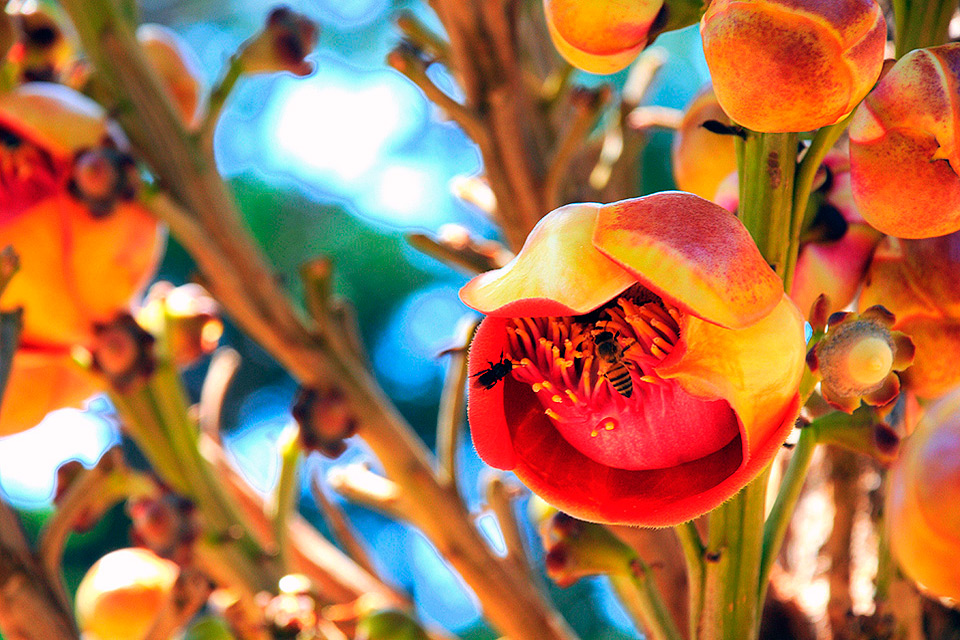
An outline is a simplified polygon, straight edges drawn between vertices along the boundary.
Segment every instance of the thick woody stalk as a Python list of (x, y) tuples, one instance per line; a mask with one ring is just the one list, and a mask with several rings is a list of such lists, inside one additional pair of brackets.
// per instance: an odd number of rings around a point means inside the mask
[[(234, 319), (306, 386), (316, 386), (322, 380), (337, 380), (345, 390), (361, 423), (361, 433), (382, 461), (389, 476), (411, 497), (411, 521), (419, 526), (474, 589), (492, 623), (508, 636), (533, 640), (571, 638), (571, 632), (532, 584), (491, 552), (456, 493), (436, 480), (430, 453), (339, 336), (313, 337), (279, 287), (264, 259), (247, 232), (228, 189), (216, 171), (214, 161), (184, 129), (140, 51), (131, 29), (112, 0), (64, 0), (63, 5), (72, 17), (90, 60), (124, 109), (117, 109), (118, 119), (174, 200), (158, 198), (165, 220), (197, 261), (211, 288)], [(522, 139), (505, 91), (493, 91), (487, 100), (493, 125), (503, 139)], [(542, 211), (539, 200), (526, 191), (515, 200), (523, 203), (523, 227)], [(527, 158), (519, 159), (517, 144), (502, 165), (510, 175), (527, 170)], [(482, 4), (495, 20), (504, 7), (496, 2)], [(512, 52), (491, 51), (501, 64)]]

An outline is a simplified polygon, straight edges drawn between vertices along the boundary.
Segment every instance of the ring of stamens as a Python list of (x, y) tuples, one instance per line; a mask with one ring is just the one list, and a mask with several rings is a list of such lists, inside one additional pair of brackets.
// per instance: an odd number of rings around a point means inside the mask
[[(513, 365), (510, 375), (518, 381), (529, 385), (545, 408), (546, 415), (555, 421), (580, 421), (596, 407), (612, 405), (620, 411), (628, 409), (631, 403), (641, 403), (643, 394), (633, 394), (627, 397), (618, 392), (606, 374), (611, 365), (597, 354), (597, 336), (604, 332), (611, 333), (618, 349), (615, 361), (627, 369), (633, 386), (663, 384), (655, 369), (673, 350), (680, 337), (682, 312), (658, 299), (651, 300), (648, 292), (641, 298), (623, 295), (602, 309), (583, 316), (515, 318), (507, 323), (507, 348), (504, 355)], [(604, 430), (614, 430), (618, 424), (615, 418), (609, 418), (592, 428), (590, 435), (595, 438)]]

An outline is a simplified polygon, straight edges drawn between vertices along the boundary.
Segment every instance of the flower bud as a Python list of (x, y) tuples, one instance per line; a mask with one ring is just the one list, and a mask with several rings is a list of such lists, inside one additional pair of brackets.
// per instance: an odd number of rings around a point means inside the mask
[(78, 625), (85, 638), (92, 640), (141, 640), (150, 628), (156, 616), (168, 598), (179, 572), (176, 564), (158, 557), (145, 549), (125, 548), (110, 553), (99, 559), (83, 578), (76, 592), (76, 612)]
[(850, 414), (860, 405), (860, 399), (873, 406), (885, 406), (898, 395), (900, 388), (899, 379), (895, 372), (904, 369), (912, 363), (914, 352), (913, 342), (905, 334), (890, 331), (895, 317), (882, 307), (870, 307), (859, 315), (851, 313), (838, 313), (831, 316), (826, 334), (808, 355), (810, 369), (822, 375), (821, 394), (829, 404)]
[(588, 72), (598, 74), (610, 74), (623, 69), (635, 59), (646, 45), (648, 34), (662, 8), (663, 0), (544, 0), (544, 9), (549, 33), (556, 49), (571, 65)]
[(122, 314), (110, 323), (99, 324), (95, 326), (92, 350), (92, 368), (103, 375), (115, 390), (122, 393), (144, 383), (154, 371), (156, 366), (153, 350), (155, 339), (141, 327), (135, 321), (129, 314)]
[(63, 348), (90, 340), (94, 323), (108, 321), (125, 308), (153, 271), (162, 250), (158, 222), (133, 197), (129, 162), (110, 136), (105, 113), (96, 103), (64, 86), (32, 82), (0, 96), (0, 129), (3, 133), (0, 149), (0, 246), (14, 245), (21, 255), (21, 269), (4, 294), (4, 305), (25, 307), (22, 343)]
[(202, 286), (191, 283), (176, 287), (168, 282), (158, 282), (150, 288), (144, 305), (137, 313), (137, 322), (155, 336), (163, 336), (162, 340), (176, 364), (183, 367), (191, 365), (215, 349), (223, 332), (223, 324), (219, 316), (219, 306)]
[(163, 26), (155, 24), (144, 24), (139, 27), (136, 34), (147, 60), (159, 77), (163, 86), (177, 108), (185, 125), (190, 129), (194, 129), (199, 125), (206, 88), (196, 55), (175, 32)]
[(701, 30), (705, 55), (720, 105), (735, 122), (758, 132), (803, 132), (838, 122), (860, 102), (878, 78), (883, 62), (886, 37), (886, 26), (880, 6), (873, 0), (846, 0), (842, 2), (823, 2), (819, 0), (712, 0), (702, 19)]
[(960, 383), (960, 369), (956, 365), (960, 356), (960, 289), (956, 277), (960, 264), (960, 231), (947, 236), (920, 240), (901, 240), (889, 237), (883, 240), (877, 248), (865, 279), (859, 302), (861, 308), (882, 304), (894, 314), (896, 319), (893, 328), (910, 336), (916, 348), (916, 362), (901, 376), (904, 386), (921, 398), (934, 398), (947, 392)]
[(722, 181), (737, 170), (734, 136), (712, 130), (704, 123), (715, 122), (728, 127), (733, 123), (721, 108), (712, 89), (709, 85), (699, 93), (687, 108), (673, 141), (672, 152), (673, 175), (678, 189), (698, 195), (703, 198), (713, 200)]
[(199, 533), (199, 524), (196, 519), (194, 506), (189, 500), (168, 491), (163, 491), (159, 495), (132, 499), (127, 504), (127, 512), (131, 520), (131, 538), (138, 547), (144, 547), (161, 557), (170, 559), (180, 563), (186, 563), (190, 558), (192, 544)]
[(319, 30), (317, 24), (302, 14), (296, 12), (287, 7), (279, 7), (272, 10), (267, 18), (265, 28), (242, 49), (241, 58), (244, 72), (250, 74), (286, 71), (304, 77), (313, 71), (313, 65), (304, 59), (317, 45)]
[(960, 81), (960, 43), (909, 52), (884, 76), (858, 109), (850, 125), (850, 135), (853, 193), (864, 219), (883, 233), (904, 238), (927, 238), (951, 233), (960, 229), (960, 147), (956, 142), (960, 133), (960, 98), (957, 94), (957, 85)]
[(309, 450), (316, 450), (329, 457), (334, 458), (342, 454), (346, 449), (345, 439), (350, 437), (356, 433), (357, 422), (342, 391), (336, 388), (323, 391), (303, 387), (299, 391), (291, 414), (300, 426), (300, 438), (302, 446)]
[(635, 557), (634, 551), (602, 525), (579, 521), (562, 512), (557, 512), (545, 524), (542, 532), (546, 553), (545, 561), (547, 574), (561, 587), (568, 587), (581, 578), (594, 575), (625, 574), (630, 571)]
[(891, 550), (905, 574), (933, 596), (960, 599), (960, 411), (960, 395), (954, 392), (930, 408), (914, 432), (904, 443), (901, 454), (888, 475), (884, 519)]

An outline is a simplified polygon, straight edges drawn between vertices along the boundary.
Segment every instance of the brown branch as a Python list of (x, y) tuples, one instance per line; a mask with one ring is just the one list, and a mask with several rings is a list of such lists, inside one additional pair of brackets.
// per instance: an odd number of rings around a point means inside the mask
[(457, 460), (461, 433), (465, 422), (466, 386), (469, 380), (467, 370), (468, 363), (467, 350), (478, 323), (475, 317), (465, 317), (458, 323), (456, 343), (450, 353), (448, 367), (440, 400), (437, 423), (437, 468), (440, 479), (456, 488), (458, 480), (458, 464)]
[(312, 496), (330, 528), (334, 538), (355, 562), (373, 576), (379, 575), (365, 547), (358, 537), (356, 532), (339, 505), (328, 497), (322, 483), (323, 482), (318, 473), (314, 473), (310, 480), (310, 488)]
[(364, 464), (357, 463), (335, 468), (328, 473), (327, 480), (332, 489), (352, 502), (368, 507), (397, 520), (408, 520), (404, 507), (400, 489), (396, 483), (374, 472)]
[(543, 189), (548, 208), (553, 209), (563, 204), (563, 187), (571, 162), (587, 138), (597, 118), (612, 96), (612, 91), (608, 86), (595, 90), (581, 89), (575, 92), (571, 98), (573, 112), (568, 127), (560, 139), (547, 171)]
[(514, 565), (516, 570), (526, 575), (529, 580), (533, 580), (533, 575), (530, 568), (529, 559), (523, 542), (523, 538), (514, 509), (514, 500), (518, 493), (517, 488), (507, 483), (500, 473), (491, 472), (486, 480), (486, 488), (485, 492), (487, 503), (495, 515), (504, 539), (506, 550), (506, 560)]
[(46, 579), (43, 571), (31, 553), (17, 516), (9, 506), (0, 500), (0, 630), (7, 640), (78, 640), (79, 635), (69, 608), (65, 606), (57, 595), (54, 588)]
[(236, 351), (228, 347), (222, 347), (214, 353), (201, 389), (198, 414), (198, 421), (201, 432), (219, 443), (222, 418), (222, 414), (224, 399), (231, 383), (240, 365), (240, 356)]

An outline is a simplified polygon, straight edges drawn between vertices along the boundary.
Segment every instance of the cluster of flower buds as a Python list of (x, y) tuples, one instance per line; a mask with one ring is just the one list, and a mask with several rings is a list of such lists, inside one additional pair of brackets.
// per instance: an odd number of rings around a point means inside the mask
[(157, 615), (168, 599), (179, 574), (179, 567), (174, 563), (159, 557), (146, 549), (134, 548), (124, 548), (107, 554), (98, 560), (85, 575), (77, 589), (75, 603), (76, 617), (79, 628), (86, 638), (93, 640), (141, 640), (150, 629)]

